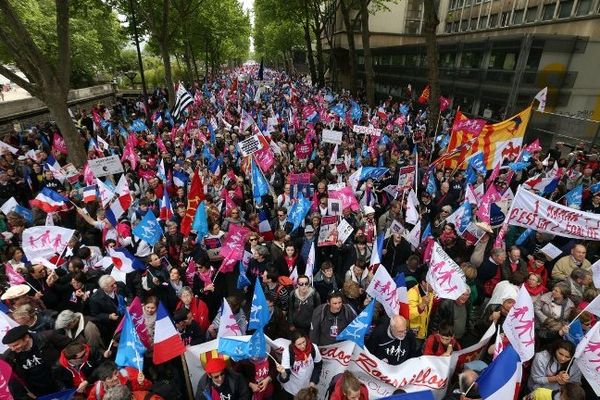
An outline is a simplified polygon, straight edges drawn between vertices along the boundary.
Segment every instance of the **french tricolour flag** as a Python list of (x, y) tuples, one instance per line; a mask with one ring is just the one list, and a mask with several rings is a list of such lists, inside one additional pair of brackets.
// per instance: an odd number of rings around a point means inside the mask
[(168, 195), (168, 191), (165, 189), (163, 192), (163, 197), (161, 201), (160, 199), (160, 211), (159, 218), (164, 221), (168, 221), (173, 217), (173, 213), (171, 203)]
[(162, 303), (161, 301), (158, 306), (154, 336), (154, 341), (153, 364), (161, 364), (185, 353), (186, 348), (180, 335), (173, 324), (168, 313)]
[(404, 273), (398, 273), (394, 279), (396, 286), (396, 291), (397, 299), (400, 305), (400, 314), (408, 320), (410, 318), (409, 311), (408, 299), (407, 294), (407, 288), (405, 280), (405, 276)]
[(109, 249), (109, 255), (111, 258), (112, 262), (117, 269), (124, 273), (128, 273), (137, 270), (144, 271), (144, 264), (140, 261), (128, 251), (124, 249)]
[(267, 241), (272, 241), (274, 238), (274, 236), (269, 223), (266, 210), (261, 210), (259, 213), (259, 223), (258, 227), (260, 235)]
[(32, 200), (30, 200), (30, 205), (37, 207), (41, 209), (47, 213), (60, 211), (66, 209), (69, 201), (67, 198), (62, 196), (56, 192), (48, 188), (44, 187), (40, 193)]
[(509, 345), (502, 351), (482, 373), (477, 380), (480, 395), (487, 400), (503, 400), (515, 398), (515, 393), (519, 390), (519, 386), (522, 375), (522, 367), (518, 353)]
[(95, 185), (89, 185), (91, 186), (86, 186), (83, 190), (83, 201), (87, 203), (94, 201), (98, 197), (96, 196), (97, 186)]
[(552, 193), (556, 188), (558, 183), (558, 179), (551, 177), (541, 178), (541, 173), (533, 177), (524, 182), (524, 186), (531, 189), (544, 194), (548, 193)]

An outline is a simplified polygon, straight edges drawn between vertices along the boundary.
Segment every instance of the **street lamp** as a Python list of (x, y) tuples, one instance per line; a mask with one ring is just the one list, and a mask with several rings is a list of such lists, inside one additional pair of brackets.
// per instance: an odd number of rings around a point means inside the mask
[(131, 88), (134, 89), (134, 80), (137, 74), (137, 72), (135, 71), (130, 71), (132, 70), (125, 72), (124, 75), (130, 80), (131, 84)]

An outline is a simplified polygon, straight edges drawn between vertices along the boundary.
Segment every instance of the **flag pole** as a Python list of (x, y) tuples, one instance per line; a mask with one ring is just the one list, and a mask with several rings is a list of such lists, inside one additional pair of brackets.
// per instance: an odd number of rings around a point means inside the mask
[(582, 313), (586, 311), (585, 307), (584, 310), (583, 310), (577, 314), (578, 315), (574, 318), (573, 319), (567, 326), (567, 328), (570, 328), (573, 323), (582, 315)]
[(568, 373), (571, 366), (575, 358), (576, 357), (572, 357), (566, 369), (567, 374)]
[(191, 385), (191, 380), (189, 372), (189, 370), (185, 356), (185, 353), (180, 355), (184, 373), (185, 375), (186, 387), (188, 394), (188, 398), (191, 399), (194, 397)]

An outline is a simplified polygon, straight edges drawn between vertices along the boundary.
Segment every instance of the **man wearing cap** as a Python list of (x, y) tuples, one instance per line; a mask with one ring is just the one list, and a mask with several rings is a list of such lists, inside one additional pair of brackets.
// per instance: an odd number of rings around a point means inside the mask
[(221, 358), (212, 358), (206, 363), (205, 370), (206, 374), (199, 381), (196, 393), (195, 400), (212, 400), (216, 399), (223, 400), (250, 400), (251, 398), (249, 387), (243, 376), (227, 368), (225, 361)]
[[(21, 379), (13, 379), (8, 383), (15, 398), (26, 397), (27, 390), (36, 396), (48, 395), (62, 389), (52, 376), (52, 368), (57, 362), (63, 349), (69, 343), (70, 339), (53, 331), (46, 331), (34, 334), (29, 332), (27, 326), (21, 325), (8, 330), (1, 342), (10, 348), (0, 357), (9, 363), (12, 367), (14, 372)], [(22, 385), (24, 381), (26, 388)]]

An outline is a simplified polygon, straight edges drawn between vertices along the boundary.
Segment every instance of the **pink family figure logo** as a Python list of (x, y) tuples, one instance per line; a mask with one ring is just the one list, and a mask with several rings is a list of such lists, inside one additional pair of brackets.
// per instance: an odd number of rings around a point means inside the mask
[[(598, 352), (600, 349), (600, 342), (594, 342), (590, 341), (587, 345), (585, 349), (585, 352), (589, 352), (594, 354), (596, 357), (600, 357), (600, 355)], [(596, 364), (600, 364), (600, 358), (599, 358), (587, 360), (591, 363)], [(600, 365), (597, 365), (595, 369), (598, 373), (600, 370)]]
[(442, 261), (437, 262), (431, 266), (431, 270), (430, 268), (431, 273), (435, 273), (435, 274), (439, 273), (444, 266), (445, 266), (446, 263), (447, 262), (442, 260)]
[(382, 294), (383, 295), (389, 295), (391, 290), (391, 281), (387, 281), (384, 285), (382, 285), (380, 280), (376, 280), (374, 286), (374, 290)]
[(237, 335), (241, 335), (241, 330), (238, 324), (234, 315), (230, 315), (229, 317), (230, 323), (224, 326), (228, 329), (233, 332)]
[[(62, 248), (63, 244), (62, 239), (62, 235), (58, 234), (52, 239), (50, 236), (50, 230), (46, 230), (45, 232), (36, 238), (32, 236), (29, 237), (29, 244), (31, 248), (41, 248), (51, 246), (55, 250)], [(37, 245), (39, 240), (39, 246)]]
[(442, 271), (438, 274), (437, 281), (440, 286), (442, 286), (446, 285), (450, 286), (452, 282), (452, 277), (454, 276), (454, 272), (456, 272), (452, 269), (447, 269), (449, 270)]
[(526, 305), (522, 307), (512, 307), (515, 312), (512, 316), (512, 320), (518, 319), (518, 323), (521, 325), (515, 325), (515, 330), (519, 332), (518, 335), (519, 338), (527, 334), (525, 341), (521, 342), (527, 347), (533, 345), (535, 341), (534, 334), (534, 318), (525, 319), (529, 309)]

